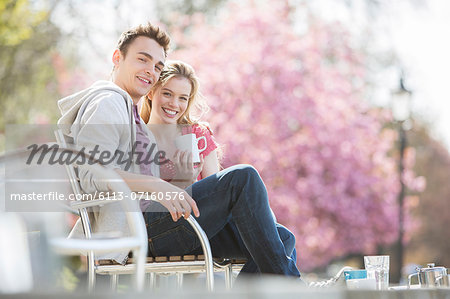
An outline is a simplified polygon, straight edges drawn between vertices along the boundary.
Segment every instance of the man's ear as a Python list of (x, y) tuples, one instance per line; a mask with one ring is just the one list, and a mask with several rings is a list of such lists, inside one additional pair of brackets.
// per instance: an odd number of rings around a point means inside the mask
[(121, 54), (120, 50), (118, 49), (116, 49), (113, 54), (112, 59), (113, 64), (117, 67), (118, 66)]

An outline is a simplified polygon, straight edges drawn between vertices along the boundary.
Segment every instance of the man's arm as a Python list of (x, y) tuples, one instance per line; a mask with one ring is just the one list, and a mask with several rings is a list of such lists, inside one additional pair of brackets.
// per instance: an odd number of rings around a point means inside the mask
[[(150, 192), (148, 193), (156, 192), (165, 194), (160, 202), (163, 206), (167, 208), (171, 215), (174, 221), (176, 221), (183, 216), (186, 220), (188, 218), (192, 210), (195, 216), (199, 217), (200, 214), (197, 205), (190, 195), (184, 190), (156, 177), (138, 174), (133, 173), (118, 169), (114, 169), (122, 178), (129, 187), (132, 190), (136, 192)], [(165, 199), (167, 195), (169, 199)]]
[[(81, 118), (82, 125), (77, 136), (77, 145), (92, 151), (96, 146), (98, 149), (97, 153), (106, 152), (114, 155), (125, 137), (129, 134), (129, 122), (127, 115), (125, 103), (122, 97), (110, 92), (101, 94), (93, 99)], [(114, 161), (105, 166), (113, 168), (121, 176), (132, 191), (141, 192), (162, 192), (165, 194), (172, 195), (170, 199), (161, 201), (161, 204), (166, 207), (171, 214), (175, 222), (183, 215), (187, 218), (193, 209), (195, 217), (200, 215), (195, 201), (184, 190), (171, 185), (160, 179), (155, 177), (137, 174), (120, 169)], [(104, 190), (106, 186), (101, 186), (102, 180), (96, 180), (89, 172), (84, 171), (81, 166), (79, 174), (81, 182), (85, 191), (96, 190)], [(94, 158), (99, 158), (97, 154)]]

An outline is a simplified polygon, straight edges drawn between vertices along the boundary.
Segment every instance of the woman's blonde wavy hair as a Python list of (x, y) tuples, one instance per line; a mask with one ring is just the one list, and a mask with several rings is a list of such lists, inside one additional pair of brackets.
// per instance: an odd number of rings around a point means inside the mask
[(140, 115), (146, 124), (150, 118), (152, 105), (151, 98), (148, 96), (154, 94), (162, 87), (173, 77), (180, 78), (184, 78), (188, 79), (191, 85), (191, 92), (189, 96), (187, 109), (184, 113), (178, 120), (178, 124), (186, 124), (190, 125), (198, 123), (199, 120), (209, 109), (204, 97), (202, 95), (199, 90), (199, 80), (195, 73), (194, 69), (186, 62), (172, 60), (174, 61), (166, 61), (164, 68), (160, 75), (159, 79), (152, 88), (148, 95), (146, 95), (140, 111)]

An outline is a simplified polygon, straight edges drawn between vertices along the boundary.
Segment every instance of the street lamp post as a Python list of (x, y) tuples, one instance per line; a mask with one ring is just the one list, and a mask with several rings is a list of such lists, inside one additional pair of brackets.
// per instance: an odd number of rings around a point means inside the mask
[(404, 200), (406, 191), (406, 187), (403, 179), (404, 165), (404, 155), (407, 144), (407, 137), (405, 128), (410, 117), (411, 107), (411, 98), (412, 92), (404, 87), (404, 77), (402, 73), (400, 80), (399, 88), (392, 93), (392, 111), (394, 119), (397, 123), (399, 138), (399, 161), (398, 166), (400, 186), (400, 191), (398, 195), (398, 220), (399, 218), (398, 236), (396, 249), (397, 263), (396, 267), (397, 273), (394, 273), (393, 282), (399, 283), (400, 281), (402, 273), (404, 249), (403, 245), (404, 227)]

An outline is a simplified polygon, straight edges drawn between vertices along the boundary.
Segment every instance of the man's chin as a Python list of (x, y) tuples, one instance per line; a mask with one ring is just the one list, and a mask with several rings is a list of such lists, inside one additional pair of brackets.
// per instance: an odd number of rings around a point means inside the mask
[(130, 94), (130, 96), (131, 96), (133, 100), (138, 99), (138, 102), (143, 96), (147, 95), (150, 90), (149, 88), (147, 92), (147, 90), (143, 91), (143, 90), (136, 91), (138, 92), (133, 93), (133, 95)]

